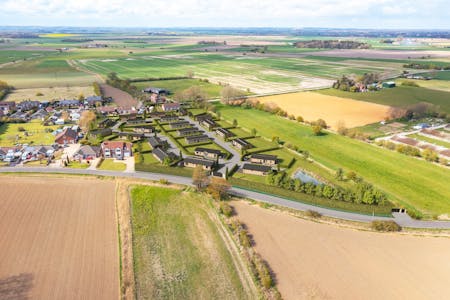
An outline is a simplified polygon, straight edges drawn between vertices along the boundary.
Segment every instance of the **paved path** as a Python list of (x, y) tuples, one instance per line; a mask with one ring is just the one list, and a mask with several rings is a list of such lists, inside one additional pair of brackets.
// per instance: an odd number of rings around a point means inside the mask
[[(270, 195), (238, 188), (231, 188), (230, 193), (236, 196), (244, 197), (267, 203), (304, 211), (307, 210), (313, 210), (318, 212), (325, 216), (353, 221), (368, 222), (375, 220), (393, 220), (403, 227), (438, 229), (450, 229), (450, 221), (420, 221), (412, 219), (407, 214), (398, 214), (394, 213), (392, 218), (386, 217), (380, 217), (347, 212), (324, 208), (306, 204)], [(0, 167), (0, 173), (14, 172), (45, 173), (78, 174), (98, 175), (105, 176), (121, 177), (145, 179), (158, 181), (162, 178), (166, 179), (170, 182), (185, 185), (192, 185), (191, 178), (165, 174), (142, 172), (125, 172), (81, 169), (59, 168), (33, 167)]]

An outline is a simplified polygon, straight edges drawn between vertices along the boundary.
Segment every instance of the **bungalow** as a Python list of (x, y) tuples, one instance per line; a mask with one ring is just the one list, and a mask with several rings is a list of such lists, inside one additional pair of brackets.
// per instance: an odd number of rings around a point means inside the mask
[(215, 149), (211, 149), (199, 147), (197, 147), (196, 149), (195, 147), (194, 154), (197, 156), (201, 156), (205, 158), (213, 159), (215, 160), (223, 156), (223, 153), (219, 150)]
[(44, 109), (41, 109), (37, 111), (33, 114), (32, 114), (30, 118), (33, 120), (35, 119), (39, 119), (43, 120), (46, 116), (48, 116), (49, 113)]
[(132, 125), (145, 123), (145, 119), (140, 117), (131, 117), (133, 118), (129, 118), (126, 120), (127, 124), (131, 124)]
[(110, 106), (103, 106), (101, 107), (97, 107), (97, 111), (104, 115), (117, 115), (118, 113), (118, 111), (116, 107)]
[(244, 164), (242, 168), (242, 171), (244, 174), (261, 175), (261, 176), (266, 175), (272, 170), (270, 166), (253, 164), (247, 164)]
[(154, 148), (152, 152), (153, 156), (161, 163), (167, 158), (169, 158), (169, 154), (165, 152), (165, 151), (160, 148)]
[(132, 141), (140, 140), (145, 137), (144, 136), (142, 133), (128, 132), (120, 132), (119, 131), (118, 136), (120, 139), (129, 140), (134, 140)]
[(103, 100), (102, 97), (103, 96), (89, 96), (85, 99), (84, 104), (86, 105), (93, 106), (97, 106), (102, 105)]
[(181, 121), (179, 122), (171, 123), (170, 126), (172, 129), (178, 129), (182, 128), (191, 127), (191, 124), (187, 121)]
[(78, 159), (91, 160), (100, 157), (101, 153), (101, 147), (98, 146), (84, 145), (79, 148), (79, 150), (73, 155), (74, 159)]
[(158, 147), (163, 147), (163, 141), (159, 138), (155, 136), (151, 136), (153, 137), (149, 137), (148, 140), (149, 143), (152, 148), (153, 149), (160, 148)]
[(163, 111), (167, 112), (174, 111), (178, 111), (180, 108), (180, 103), (176, 102), (172, 102), (174, 103), (165, 103), (161, 106)]
[(78, 138), (78, 133), (70, 128), (65, 128), (63, 131), (56, 135), (55, 139), (55, 143), (62, 145), (73, 144), (74, 144), (77, 142)]
[(184, 137), (186, 136), (197, 135), (201, 133), (201, 131), (197, 130), (199, 129), (195, 127), (192, 127), (188, 128), (184, 128), (177, 130), (178, 136), (182, 136)]
[(155, 128), (153, 126), (149, 125), (141, 125), (143, 126), (134, 127), (133, 130), (134, 132), (139, 133), (151, 133), (155, 132)]
[(186, 157), (183, 161), (183, 165), (186, 167), (194, 168), (198, 166), (200, 166), (205, 170), (212, 170), (216, 163), (215, 161), (210, 160), (202, 158), (194, 157)]
[(132, 143), (128, 142), (116, 141), (106, 141), (101, 144), (101, 149), (103, 154), (105, 158), (111, 158), (122, 159), (133, 156), (132, 155)]
[(46, 157), (50, 157), (54, 155), (55, 150), (56, 149), (51, 146), (41, 146), (36, 149), (36, 154), (38, 155), (42, 155)]
[(235, 136), (236, 135), (227, 129), (223, 128), (217, 128), (215, 132), (217, 132), (215, 133), (225, 139)]
[(187, 144), (193, 144), (205, 142), (209, 142), (210, 140), (210, 138), (206, 135), (199, 135), (197, 136), (191, 136), (185, 137), (185, 140)]
[(175, 115), (165, 115), (160, 117), (160, 122), (165, 123), (170, 123), (179, 121), (179, 117)]
[(16, 109), (16, 105), (15, 102), (9, 101), (2, 102), (4, 101), (0, 102), (0, 111), (2, 111), (4, 115), (6, 115), (10, 113), (10, 112), (15, 110)]
[(199, 121), (199, 122), (204, 120), (206, 119), (210, 119), (214, 118), (209, 114), (205, 113), (204, 113), (194, 116), (194, 120)]
[(78, 100), (61, 100), (57, 102), (57, 105), (60, 107), (64, 107), (68, 108), (73, 107), (79, 107), (81, 104), (82, 103)]
[(243, 139), (239, 138), (232, 140), (232, 145), (237, 148), (241, 150), (250, 149), (248, 148), (253, 148), (253, 145)]
[(92, 131), (89, 132), (90, 136), (94, 138), (102, 138), (107, 136), (112, 135), (112, 129), (110, 128), (102, 128)]
[(261, 154), (252, 154), (250, 158), (250, 162), (252, 163), (270, 166), (273, 166), (277, 164), (278, 160), (277, 161), (277, 156), (273, 155)]
[(200, 124), (205, 127), (209, 130), (211, 130), (218, 126), (218, 125), (214, 120), (210, 119), (205, 119), (201, 121), (200, 120)]
[(106, 118), (98, 122), (98, 128), (105, 128), (112, 127), (116, 123), (115, 121), (108, 118)]
[(27, 101), (20, 102), (17, 106), (18, 109), (22, 111), (26, 111), (31, 110), (37, 108), (39, 108), (40, 103), (39, 101), (35, 101), (25, 100)]

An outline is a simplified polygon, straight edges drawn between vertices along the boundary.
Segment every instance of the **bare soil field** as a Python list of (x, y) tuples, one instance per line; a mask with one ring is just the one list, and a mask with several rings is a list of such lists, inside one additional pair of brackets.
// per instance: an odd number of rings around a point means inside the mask
[(114, 182), (87, 178), (47, 178), (2, 176), (0, 188), (0, 230), (0, 299), (117, 299), (119, 295), (119, 263), (117, 227), (114, 201), (115, 197)]
[(105, 97), (112, 97), (113, 101), (117, 106), (122, 107), (128, 107), (126, 108), (136, 107), (138, 103), (138, 101), (131, 96), (131, 95), (119, 89), (118, 89), (106, 84), (101, 84), (101, 88)]
[(276, 276), (277, 286), (284, 299), (447, 299), (450, 292), (450, 238), (444, 237), (419, 236), (394, 233), (378, 233), (358, 230), (304, 220), (285, 213), (262, 208), (242, 201), (232, 203), (237, 213), (237, 218), (247, 226), (254, 239), (256, 251), (266, 260)]
[(411, 58), (415, 59), (424, 57), (431, 58), (446, 58), (450, 57), (450, 53), (447, 51), (413, 51), (385, 50), (363, 49), (335, 49), (333, 50), (322, 51), (318, 52), (304, 53), (302, 54), (307, 55), (337, 57), (360, 58), (389, 59), (406, 59)]
[[(94, 93), (92, 86), (68, 86), (66, 87), (56, 87), (44, 88), (22, 89), (17, 89), (12, 91), (5, 99), (5, 101), (10, 101), (21, 102), (27, 100), (47, 101), (52, 100), (73, 99), (77, 99), (81, 95), (87, 97), (95, 94)], [(37, 94), (42, 94), (42, 96), (37, 96)]]
[(308, 92), (293, 93), (256, 98), (262, 103), (273, 103), (289, 113), (297, 116), (301, 116), (307, 121), (313, 121), (320, 118), (326, 121), (332, 129), (336, 129), (337, 125), (339, 121), (344, 121), (346, 127), (350, 128), (373, 123), (385, 119), (388, 113), (389, 106), (387, 106), (344, 98)]

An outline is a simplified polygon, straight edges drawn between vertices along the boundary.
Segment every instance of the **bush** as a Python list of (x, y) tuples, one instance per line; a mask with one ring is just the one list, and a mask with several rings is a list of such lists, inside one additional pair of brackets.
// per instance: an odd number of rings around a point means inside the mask
[(20, 126), (19, 128), (18, 126), (18, 131), (21, 132), (25, 132), (26, 130), (24, 127)]
[(398, 224), (393, 221), (384, 221), (376, 220), (371, 222), (371, 228), (377, 231), (386, 232), (396, 232), (401, 230), (401, 228)]
[(40, 92), (36, 93), (36, 96), (44, 96), (44, 94)]
[(322, 216), (319, 212), (311, 210), (307, 210), (306, 212), (305, 210), (305, 215), (312, 218), (320, 218)]
[(239, 233), (239, 240), (241, 244), (244, 248), (248, 248), (251, 247), (251, 243), (250, 239), (246, 230), (242, 229)]
[(160, 184), (168, 185), (169, 183), (169, 181), (167, 179), (161, 178), (159, 181)]
[(418, 87), (420, 87), (416, 82), (412, 81), (405, 81), (400, 84), (403, 86)]
[(423, 217), (422, 213), (414, 209), (409, 209), (408, 208), (407, 213), (411, 218), (418, 220), (422, 219)]
[(220, 213), (221, 213), (227, 217), (231, 217), (233, 213), (233, 210), (229, 204), (225, 202), (221, 201), (220, 206)]

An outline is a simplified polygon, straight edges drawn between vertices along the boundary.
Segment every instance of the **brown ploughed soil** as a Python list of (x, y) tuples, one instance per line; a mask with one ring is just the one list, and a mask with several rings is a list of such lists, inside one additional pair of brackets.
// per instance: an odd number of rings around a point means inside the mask
[(129, 94), (121, 90), (106, 84), (101, 84), (101, 88), (103, 92), (104, 97), (111, 97), (116, 105), (120, 107), (128, 107), (126, 108), (136, 107), (138, 103), (139, 102), (135, 99)]

